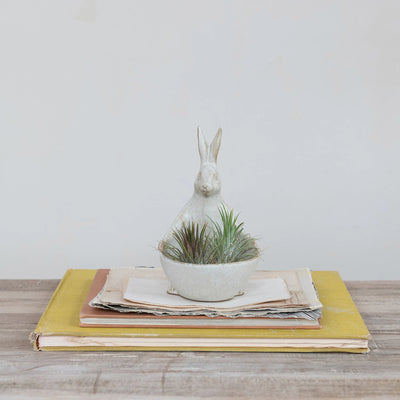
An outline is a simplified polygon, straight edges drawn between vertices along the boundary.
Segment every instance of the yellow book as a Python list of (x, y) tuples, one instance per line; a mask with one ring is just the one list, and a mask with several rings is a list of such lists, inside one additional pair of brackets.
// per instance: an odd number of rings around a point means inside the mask
[(85, 350), (117, 350), (126, 351), (130, 350), (173, 351), (237, 351), (260, 352), (341, 352), (364, 353), (369, 351), (368, 346), (369, 333), (351, 297), (338, 272), (334, 271), (313, 271), (313, 279), (323, 306), (322, 313), (322, 329), (256, 329), (234, 328), (218, 329), (196, 328), (161, 328), (79, 327), (80, 310), (97, 270), (68, 270), (53, 295), (35, 330), (30, 336), (36, 350)]

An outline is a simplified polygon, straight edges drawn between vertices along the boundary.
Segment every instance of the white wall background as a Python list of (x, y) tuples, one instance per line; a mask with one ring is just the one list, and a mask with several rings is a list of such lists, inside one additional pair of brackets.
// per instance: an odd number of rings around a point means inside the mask
[(0, 1), (0, 278), (60, 278), (67, 268), (89, 268), (140, 265), (159, 265), (156, 244), (185, 202), (190, 198), (199, 163), (195, 132), (199, 124), (210, 140), (220, 125), (224, 130), (219, 162), (224, 197), (245, 219), (248, 231), (261, 237), (260, 244), (265, 249), (263, 265), (278, 268), (338, 269), (345, 279), (400, 279), (400, 154), (400, 7), (398, 1), (207, 1)]

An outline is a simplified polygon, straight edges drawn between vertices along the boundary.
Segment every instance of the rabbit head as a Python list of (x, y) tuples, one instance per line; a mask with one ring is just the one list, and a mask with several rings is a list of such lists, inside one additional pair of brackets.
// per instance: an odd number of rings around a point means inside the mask
[(198, 148), (201, 162), (200, 166), (200, 170), (195, 181), (194, 187), (197, 194), (206, 197), (217, 195), (220, 193), (221, 185), (218, 175), (216, 163), (221, 141), (222, 130), (219, 128), (211, 144), (209, 146), (201, 132), (200, 127), (197, 128), (198, 144)]

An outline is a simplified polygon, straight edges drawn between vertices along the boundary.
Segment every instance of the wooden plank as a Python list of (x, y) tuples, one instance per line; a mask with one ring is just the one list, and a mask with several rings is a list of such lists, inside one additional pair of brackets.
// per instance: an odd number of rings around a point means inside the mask
[(27, 289), (31, 291), (36, 290), (41, 291), (45, 290), (49, 290), (54, 291), (60, 281), (59, 279), (38, 280), (38, 279), (23, 280), (15, 279), (2, 279), (0, 282), (0, 291), (22, 291)]
[(57, 388), (60, 393), (95, 393), (122, 394), (184, 396), (189, 393), (202, 397), (225, 396), (231, 398), (246, 397), (261, 397), (268, 394), (268, 398), (325, 398), (334, 394), (341, 398), (362, 398), (362, 396), (393, 396), (399, 393), (400, 385), (395, 368), (399, 359), (391, 357), (387, 362), (388, 369), (384, 372), (372, 369), (377, 361), (363, 356), (341, 355), (303, 355), (271, 354), (254, 355), (244, 354), (237, 355), (188, 353), (136, 353), (122, 357), (114, 354), (97, 356), (85, 354), (35, 354), (41, 357), (39, 367), (34, 364), (38, 361), (34, 355), (30, 362), (10, 369), (13, 378), (8, 380), (4, 374), (0, 376), (0, 387), (6, 391), (14, 388), (34, 394), (40, 393), (43, 388)]

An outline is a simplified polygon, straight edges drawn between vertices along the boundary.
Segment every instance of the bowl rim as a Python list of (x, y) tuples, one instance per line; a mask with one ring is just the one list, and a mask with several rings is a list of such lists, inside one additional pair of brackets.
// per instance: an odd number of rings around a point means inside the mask
[(221, 266), (227, 266), (232, 265), (232, 266), (241, 264), (246, 263), (246, 264), (254, 261), (258, 259), (261, 259), (260, 255), (257, 256), (247, 260), (233, 262), (229, 263), (207, 264), (199, 264), (187, 263), (175, 260), (170, 258), (163, 254), (161, 250), (159, 250), (160, 254), (160, 258), (168, 260), (169, 262), (188, 267), (190, 266), (202, 268), (208, 267), (215, 268)]

